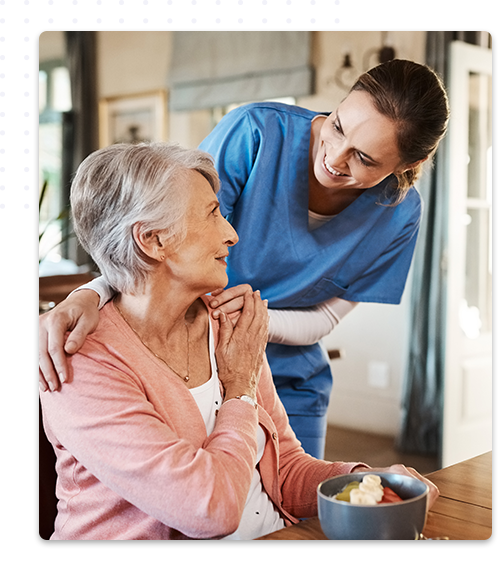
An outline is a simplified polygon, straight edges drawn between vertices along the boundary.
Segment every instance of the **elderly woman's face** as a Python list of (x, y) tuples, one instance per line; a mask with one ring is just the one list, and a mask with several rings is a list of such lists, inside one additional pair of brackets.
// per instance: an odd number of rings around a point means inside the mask
[(365, 189), (375, 186), (392, 173), (400, 170), (401, 162), (397, 144), (395, 123), (377, 111), (369, 94), (359, 91), (354, 91), (341, 103), (337, 110), (328, 117), (321, 128), (318, 147), (314, 165), (314, 171), (317, 181), (326, 188), (341, 189)]
[(238, 237), (234, 229), (226, 219), (221, 215), (218, 200), (209, 183), (200, 173), (190, 170), (187, 175), (187, 187), (189, 195), (186, 217), (187, 235), (174, 254), (170, 255), (167, 263), (171, 272), (182, 284), (199, 293), (203, 294), (227, 285), (226, 263), (225, 259), (228, 255), (228, 248), (238, 242)]

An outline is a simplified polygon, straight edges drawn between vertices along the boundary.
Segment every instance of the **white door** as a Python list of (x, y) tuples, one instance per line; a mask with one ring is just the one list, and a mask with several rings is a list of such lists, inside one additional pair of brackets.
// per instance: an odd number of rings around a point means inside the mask
[(449, 152), (449, 211), (447, 273), (447, 325), (442, 446), (442, 467), (447, 466), (492, 449), (492, 249), (491, 245), (492, 149), (492, 50), (459, 42), (453, 42), (451, 50), (451, 66), (448, 81), (451, 115), (448, 140)]

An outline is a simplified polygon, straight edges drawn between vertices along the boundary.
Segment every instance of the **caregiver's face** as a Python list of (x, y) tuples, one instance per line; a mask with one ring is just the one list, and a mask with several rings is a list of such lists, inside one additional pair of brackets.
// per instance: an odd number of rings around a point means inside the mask
[(341, 103), (337, 110), (328, 117), (321, 128), (318, 148), (314, 165), (315, 178), (323, 187), (337, 189), (367, 189), (374, 186), (391, 174), (401, 170), (401, 163), (396, 138), (396, 127), (392, 121), (377, 111), (369, 94), (359, 91), (354, 91)]

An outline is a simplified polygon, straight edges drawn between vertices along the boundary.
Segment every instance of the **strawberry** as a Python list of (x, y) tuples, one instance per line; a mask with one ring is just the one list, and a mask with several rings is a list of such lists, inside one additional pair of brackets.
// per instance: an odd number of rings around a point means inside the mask
[(403, 499), (400, 498), (393, 490), (388, 487), (384, 487), (383, 492), (384, 492), (383, 497), (380, 503), (386, 503), (401, 502)]

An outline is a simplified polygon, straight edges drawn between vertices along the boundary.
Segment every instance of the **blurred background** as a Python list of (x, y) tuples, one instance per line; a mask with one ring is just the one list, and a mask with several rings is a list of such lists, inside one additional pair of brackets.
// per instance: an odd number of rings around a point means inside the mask
[(97, 272), (73, 236), (68, 210), (70, 180), (79, 163), (93, 150), (117, 141), (168, 140), (195, 148), (227, 112), (241, 103), (274, 99), (322, 112), (334, 111), (360, 73), (386, 59), (403, 58), (427, 64), (439, 73), (447, 85), (452, 111), (449, 135), (417, 185), (426, 206), (411, 274), (400, 306), (369, 304), (359, 306), (323, 341), (332, 359), (334, 386), (330, 404), (326, 459), (361, 460), (377, 467), (402, 462), (426, 473), (492, 449), (492, 56), (490, 35), (483, 32), (370, 31), (256, 32), (107, 31), (99, 32), (42, 32), (39, 46), (39, 150), (40, 208), (39, 267), (41, 313), (48, 309)]

